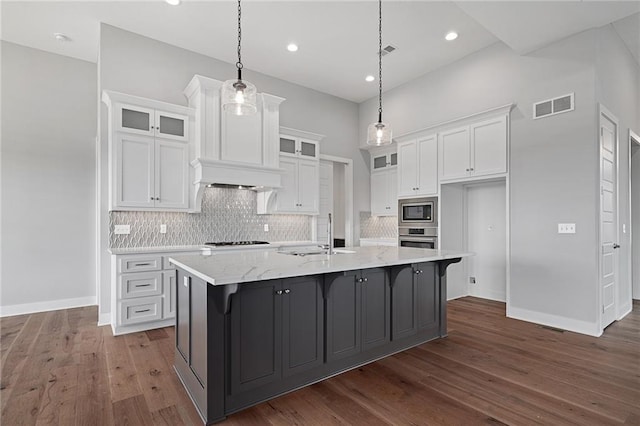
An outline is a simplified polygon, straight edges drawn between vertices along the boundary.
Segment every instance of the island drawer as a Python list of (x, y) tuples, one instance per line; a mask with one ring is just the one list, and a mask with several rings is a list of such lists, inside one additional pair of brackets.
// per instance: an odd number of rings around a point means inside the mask
[(152, 321), (156, 321), (162, 318), (162, 296), (153, 296), (151, 297), (139, 298), (120, 301), (120, 325), (128, 325)]
[(130, 256), (120, 256), (118, 264), (118, 272), (122, 273), (133, 272), (137, 272), (158, 271), (162, 269), (162, 256), (158, 255), (132, 255)]
[(162, 272), (150, 272), (148, 273), (141, 273), (121, 274), (119, 277), (119, 282), (120, 298), (125, 299), (137, 297), (161, 295), (163, 290), (162, 281)]

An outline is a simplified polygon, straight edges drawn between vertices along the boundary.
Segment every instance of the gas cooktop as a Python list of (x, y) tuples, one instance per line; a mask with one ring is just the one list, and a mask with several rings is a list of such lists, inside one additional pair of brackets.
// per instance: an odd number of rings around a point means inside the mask
[(226, 246), (235, 246), (254, 245), (258, 245), (269, 244), (268, 242), (264, 241), (226, 241), (224, 242), (206, 242), (205, 245), (217, 247)]

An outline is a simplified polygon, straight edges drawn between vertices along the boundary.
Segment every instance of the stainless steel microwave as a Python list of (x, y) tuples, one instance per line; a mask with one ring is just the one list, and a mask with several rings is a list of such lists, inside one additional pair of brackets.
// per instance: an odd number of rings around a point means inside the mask
[(426, 197), (424, 198), (402, 199), (398, 201), (398, 225), (401, 227), (422, 226), (433, 227), (437, 227), (438, 223), (437, 215), (438, 215), (438, 197)]

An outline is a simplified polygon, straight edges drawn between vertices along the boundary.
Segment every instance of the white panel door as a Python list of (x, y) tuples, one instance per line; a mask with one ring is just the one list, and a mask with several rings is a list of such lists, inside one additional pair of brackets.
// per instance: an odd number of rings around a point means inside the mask
[(304, 213), (319, 214), (319, 163), (316, 161), (298, 160), (298, 187), (299, 185), (298, 198), (299, 202), (298, 209), (299, 212)]
[(437, 152), (437, 138), (435, 134), (428, 137), (417, 140), (417, 148), (418, 168), (417, 195), (432, 195), (438, 193), (438, 172), (437, 165), (438, 161)]
[(505, 115), (491, 120), (471, 125), (471, 158), (472, 160), (470, 169), (474, 176), (502, 173), (507, 172), (507, 120)]
[(316, 237), (317, 241), (324, 244), (327, 242), (328, 228), (328, 214), (334, 212), (334, 197), (333, 186), (334, 188), (333, 177), (334, 173), (333, 168), (333, 162), (330, 161), (320, 160), (319, 179), (319, 215), (317, 219), (317, 226)]
[(617, 145), (616, 134), (618, 126), (601, 113), (600, 122), (600, 239), (601, 246), (600, 255), (600, 273), (602, 312), (601, 325), (603, 329), (616, 319), (616, 289), (618, 276), (617, 272), (618, 268), (617, 217), (617, 160), (616, 153)]
[(282, 177), (282, 187), (277, 189), (277, 212), (296, 212), (298, 208), (297, 206), (298, 202), (298, 160), (286, 158), (281, 156), (280, 159), (280, 168), (284, 170)]
[(155, 155), (155, 206), (163, 208), (188, 209), (189, 205), (188, 195), (189, 147), (186, 143), (167, 140), (156, 140)]
[(113, 183), (115, 190), (114, 208), (121, 207), (154, 207), (155, 198), (154, 185), (154, 139), (150, 137), (119, 133), (116, 135), (115, 178)]
[(467, 259), (468, 275), (475, 279), (475, 283), (470, 283), (471, 280), (467, 280), (470, 295), (483, 298), (506, 302), (506, 190), (505, 181), (468, 186), (466, 190), (467, 220), (467, 250), (476, 254)]
[(398, 188), (397, 193), (398, 197), (415, 196), (417, 186), (418, 164), (416, 141), (411, 141), (398, 144), (398, 177), (397, 175)]
[(439, 163), (440, 177), (442, 180), (464, 178), (470, 175), (470, 150), (469, 131), (468, 127), (463, 127), (440, 133), (439, 147), (440, 159)]

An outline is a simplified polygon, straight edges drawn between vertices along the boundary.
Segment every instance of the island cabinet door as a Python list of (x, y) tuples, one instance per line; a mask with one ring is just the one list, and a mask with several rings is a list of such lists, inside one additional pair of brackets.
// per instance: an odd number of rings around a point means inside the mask
[(238, 292), (231, 298), (230, 319), (231, 328), (230, 339), (230, 357), (229, 361), (231, 374), (231, 393), (236, 394), (280, 380), (282, 371), (282, 304), (283, 296), (282, 281), (278, 280), (242, 284)]
[(343, 273), (327, 274), (324, 279), (326, 306), (326, 357), (327, 361), (342, 359), (360, 353), (361, 347), (360, 323), (361, 319), (361, 285), (357, 271)]
[(190, 277), (180, 270), (178, 271), (177, 294), (177, 299), (178, 309), (176, 323), (176, 345), (179, 352), (182, 356), (187, 364), (190, 362)]
[(321, 288), (321, 277), (302, 277), (284, 280), (282, 285), (283, 289), (283, 303), (282, 307), (283, 327), (282, 356), (283, 376), (292, 375), (323, 364), (323, 339), (324, 306)]
[(392, 339), (396, 340), (411, 336), (416, 334), (418, 317), (417, 310), (417, 287), (416, 282), (419, 275), (419, 268), (412, 265), (403, 265), (391, 268), (392, 308)]
[(385, 269), (381, 268), (362, 270), (359, 280), (361, 284), (362, 317), (361, 321), (362, 343), (362, 350), (365, 351), (384, 344), (390, 341), (390, 293), (388, 277)]
[(434, 337), (438, 335), (440, 295), (437, 276), (436, 263), (434, 262), (416, 264), (420, 273), (415, 275), (416, 283), (418, 322), (418, 330), (422, 333), (433, 331)]

